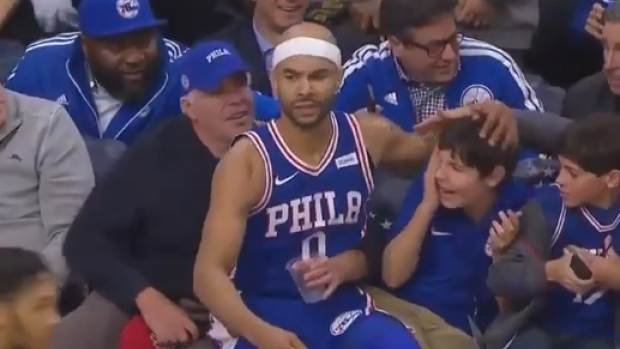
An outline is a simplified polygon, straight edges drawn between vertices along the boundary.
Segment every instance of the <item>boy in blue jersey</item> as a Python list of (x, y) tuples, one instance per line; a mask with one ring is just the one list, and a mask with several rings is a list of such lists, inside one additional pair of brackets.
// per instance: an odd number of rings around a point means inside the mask
[[(401, 311), (397, 314), (408, 322), (414, 317), (431, 347), (450, 348), (472, 348), (473, 340), (464, 334), (470, 332), (468, 318), (473, 316), (478, 305), (495, 301), (484, 285), (486, 271), (492, 260), (491, 256), (500, 252), (511, 239), (510, 235), (489, 234), (493, 220), (504, 221), (514, 220), (521, 205), (526, 201), (527, 192), (523, 186), (512, 181), (511, 174), (516, 162), (516, 149), (491, 145), (479, 136), (483, 120), (462, 119), (447, 127), (439, 136), (437, 148), (430, 161), (423, 181), (412, 185), (389, 237), (390, 241), (384, 251), (382, 276), (386, 285), (391, 288), (394, 295), (418, 307), (400, 305)], [(447, 329), (440, 332), (424, 333), (429, 323), (438, 324), (442, 327), (452, 326), (461, 331)], [(375, 299), (379, 308), (384, 305), (382, 299)], [(389, 301), (385, 310), (392, 311)]]
[(542, 332), (547, 335), (550, 348), (601, 349), (614, 348), (616, 293), (620, 288), (620, 222), (620, 140), (616, 131), (620, 128), (620, 120), (615, 115), (607, 116), (597, 116), (577, 121), (570, 125), (563, 135), (559, 155), (561, 169), (555, 185), (543, 189), (533, 200), (524, 207), (520, 225), (519, 240), (506, 255), (495, 262), (489, 273), (489, 285), (495, 294), (515, 302), (526, 299), (534, 299), (530, 307), (510, 308), (512, 315), (530, 319), (519, 323), (530, 330), (522, 330), (514, 344), (514, 348), (521, 348), (521, 341), (534, 331)]
[[(358, 116), (330, 111), (341, 77), (341, 55), (330, 33), (322, 26), (305, 23), (290, 28), (274, 51), (272, 76), (274, 91), (283, 106), (280, 119), (242, 135), (222, 160), (213, 178), (212, 200), (196, 265), (195, 286), (198, 297), (223, 324), (241, 337), (232, 339), (228, 344), (230, 348), (295, 348), (299, 349), (382, 348), (407, 349), (420, 347), (409, 330), (389, 315), (374, 310), (369, 295), (357, 287), (356, 282), (366, 274), (367, 257), (357, 249), (362, 241), (366, 223), (366, 205), (373, 187), (373, 168), (385, 165), (388, 169), (420, 166), (428, 159), (433, 139), (424, 140), (418, 136), (404, 132), (380, 116), (366, 113)], [(319, 293), (312, 303), (307, 303), (301, 293)], [(444, 125), (442, 117), (432, 122), (440, 128)], [(506, 136), (506, 129), (498, 123), (499, 133)], [(234, 269), (234, 284), (227, 274)]]

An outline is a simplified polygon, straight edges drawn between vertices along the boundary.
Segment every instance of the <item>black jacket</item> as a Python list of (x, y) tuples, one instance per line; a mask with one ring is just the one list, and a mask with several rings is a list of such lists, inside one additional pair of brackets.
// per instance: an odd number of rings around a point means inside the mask
[(95, 187), (77, 216), (67, 235), (64, 250), (70, 268), (85, 280), (93, 288), (129, 314), (135, 311), (135, 297), (147, 287), (153, 287), (174, 301), (184, 298), (193, 299), (193, 272), (195, 259), (199, 246), (204, 219), (209, 207), (211, 178), (218, 161), (198, 138), (187, 117), (177, 117), (165, 121), (126, 151), (110, 171)]
[(564, 98), (561, 114), (564, 117), (576, 120), (586, 118), (596, 113), (616, 113), (620, 112), (620, 97), (613, 94), (603, 73), (600, 72), (587, 77), (579, 81), (568, 90)]

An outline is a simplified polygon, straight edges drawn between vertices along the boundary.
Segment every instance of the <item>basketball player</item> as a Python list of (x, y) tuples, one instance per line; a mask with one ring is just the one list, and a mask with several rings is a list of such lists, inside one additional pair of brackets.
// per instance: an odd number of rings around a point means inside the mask
[(57, 295), (53, 276), (41, 258), (35, 253), (19, 248), (2, 247), (0, 251), (0, 349), (44, 349), (49, 347), (49, 343), (54, 328), (60, 319), (57, 309)]
[[(303, 24), (289, 29), (273, 54), (272, 87), (282, 106), (281, 118), (240, 136), (220, 163), (213, 177), (211, 205), (206, 221), (195, 272), (195, 287), (198, 297), (231, 332), (241, 335), (224, 344), (225, 348), (296, 349), (371, 349), (414, 349), (419, 347), (411, 332), (395, 319), (382, 312), (374, 311), (370, 297), (353, 284), (366, 274), (366, 261), (362, 252), (354, 250), (363, 238), (367, 212), (365, 205), (373, 188), (373, 171), (375, 166), (396, 167), (420, 167), (428, 159), (432, 145), (415, 135), (405, 133), (385, 119), (368, 113), (353, 116), (330, 110), (341, 80), (341, 56), (328, 31), (317, 25)], [(320, 291), (322, 300), (311, 304), (302, 300), (309, 290)], [(235, 268), (234, 284), (228, 273)], [(497, 121), (496, 125), (510, 124)]]

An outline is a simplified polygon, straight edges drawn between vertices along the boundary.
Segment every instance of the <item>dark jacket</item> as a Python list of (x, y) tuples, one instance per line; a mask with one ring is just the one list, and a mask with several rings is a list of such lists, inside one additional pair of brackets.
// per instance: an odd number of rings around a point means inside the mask
[[(254, 32), (253, 20), (241, 19), (220, 33), (205, 38), (204, 40), (224, 40), (234, 45), (250, 67), (250, 71), (252, 78), (252, 89), (267, 95), (271, 95), (272, 91), (268, 74), (265, 67), (265, 61)], [(366, 44), (372, 43), (376, 43), (379, 39), (360, 33), (351, 23), (347, 22), (329, 29), (331, 29), (342, 52), (343, 62), (349, 59), (355, 50)]]
[[(550, 258), (553, 233), (552, 228), (553, 224), (548, 223), (543, 214), (543, 209), (538, 202), (532, 201), (523, 207), (520, 221), (519, 236), (506, 255), (495, 261), (489, 270), (487, 281), (488, 286), (495, 296), (507, 299), (507, 306), (489, 327), (483, 337), (478, 340), (485, 343), (480, 349), (499, 349), (504, 347), (528, 321), (542, 309), (544, 304), (544, 299), (549, 283), (547, 279), (545, 267)], [(616, 319), (618, 319), (620, 308), (616, 305)], [(616, 328), (618, 328), (618, 321), (616, 320)]]
[(595, 113), (603, 112), (612, 113), (620, 112), (620, 98), (612, 93), (603, 72), (600, 72), (587, 77), (579, 81), (568, 90), (564, 98), (561, 114), (564, 117), (576, 120), (585, 118)]
[(209, 207), (211, 178), (218, 161), (197, 137), (187, 117), (178, 117), (164, 121), (127, 150), (114, 166), (94, 188), (69, 230), (65, 241), (64, 252), (70, 268), (80, 276), (96, 291), (128, 313), (136, 311), (135, 298), (144, 288), (153, 287), (173, 301), (193, 297), (193, 268), (200, 241), (204, 218)]

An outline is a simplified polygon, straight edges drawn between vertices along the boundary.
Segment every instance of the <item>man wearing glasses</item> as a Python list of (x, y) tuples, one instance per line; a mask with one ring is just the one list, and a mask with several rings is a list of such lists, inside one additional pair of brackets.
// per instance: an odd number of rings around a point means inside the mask
[(382, 108), (382, 113), (405, 130), (411, 131), (414, 125), (432, 116), (439, 110), (454, 108), (491, 99), (501, 101), (510, 108), (542, 111), (542, 105), (520, 69), (509, 54), (490, 44), (466, 37), (459, 33), (454, 15), (457, 4), (456, 0), (383, 0), (380, 7), (380, 32), (387, 40), (379, 46), (367, 45), (358, 49), (344, 67), (343, 83), (338, 97), (337, 110), (352, 112), (368, 106), (369, 100)]

